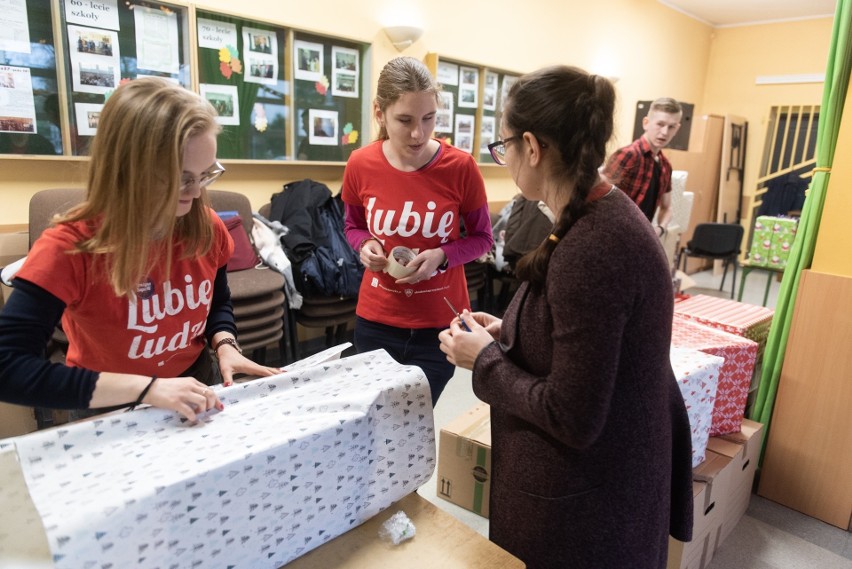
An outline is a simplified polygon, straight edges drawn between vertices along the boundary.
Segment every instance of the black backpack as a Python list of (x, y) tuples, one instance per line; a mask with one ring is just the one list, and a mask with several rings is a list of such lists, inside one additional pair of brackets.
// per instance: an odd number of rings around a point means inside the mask
[(333, 197), (327, 185), (308, 179), (284, 185), (283, 190), (271, 197), (270, 221), (278, 221), (290, 230), (280, 238), (283, 248), (294, 267), (294, 278), (297, 289), (305, 296), (326, 296), (355, 297), (358, 293), (364, 269), (357, 254), (345, 239), (344, 228), (343, 203), (339, 195)]

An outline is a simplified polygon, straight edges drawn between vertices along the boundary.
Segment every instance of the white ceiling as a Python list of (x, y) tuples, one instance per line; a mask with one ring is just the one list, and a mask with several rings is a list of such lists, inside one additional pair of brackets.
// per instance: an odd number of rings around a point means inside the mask
[(791, 20), (796, 20), (820, 17), (833, 16), (835, 12), (836, 0), (657, 0), (662, 4), (715, 27), (725, 27)]

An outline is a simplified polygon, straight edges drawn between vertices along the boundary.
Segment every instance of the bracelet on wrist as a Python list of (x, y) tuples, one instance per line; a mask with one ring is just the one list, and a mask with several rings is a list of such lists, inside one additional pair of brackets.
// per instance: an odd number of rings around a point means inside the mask
[(146, 386), (141, 392), (135, 402), (130, 405), (127, 411), (131, 411), (141, 404), (143, 400), (155, 382), (159, 378), (154, 374)]
[(218, 351), (221, 346), (225, 345), (229, 345), (236, 349), (238, 353), (242, 354), (242, 350), (235, 338), (230, 337), (226, 337), (218, 341), (213, 348), (214, 353), (218, 356)]

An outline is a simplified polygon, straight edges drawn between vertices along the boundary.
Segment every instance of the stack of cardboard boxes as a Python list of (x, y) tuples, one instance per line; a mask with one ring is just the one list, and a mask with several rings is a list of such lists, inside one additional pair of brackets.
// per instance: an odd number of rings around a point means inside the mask
[[(722, 436), (710, 437), (704, 461), (693, 470), (694, 510), (693, 541), (685, 543), (670, 538), (668, 569), (704, 569), (744, 514), (748, 506), (763, 436), (763, 425), (746, 419), (738, 432)], [(491, 442), (489, 408), (485, 403), (476, 406), (447, 424), (440, 432), (437, 477), (437, 494), (448, 501), (488, 518), (491, 469)]]

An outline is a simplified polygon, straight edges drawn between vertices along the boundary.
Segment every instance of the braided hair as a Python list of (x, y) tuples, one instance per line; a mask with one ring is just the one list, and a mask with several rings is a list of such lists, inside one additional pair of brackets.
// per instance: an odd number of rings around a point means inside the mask
[(558, 151), (560, 160), (554, 162), (551, 175), (572, 184), (574, 189), (567, 204), (559, 214), (550, 237), (518, 261), (516, 271), (519, 279), (529, 281), (532, 287), (539, 290), (544, 286), (549, 258), (559, 241), (586, 212), (589, 193), (600, 181), (598, 169), (606, 158), (606, 146), (612, 134), (615, 93), (611, 82), (607, 79), (570, 66), (553, 66), (524, 75), (510, 88), (504, 108), (503, 120), (507, 128), (514, 133), (530, 132)]

